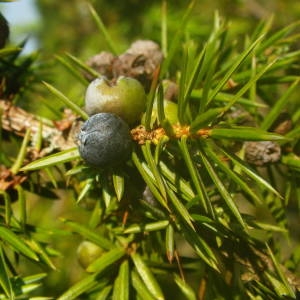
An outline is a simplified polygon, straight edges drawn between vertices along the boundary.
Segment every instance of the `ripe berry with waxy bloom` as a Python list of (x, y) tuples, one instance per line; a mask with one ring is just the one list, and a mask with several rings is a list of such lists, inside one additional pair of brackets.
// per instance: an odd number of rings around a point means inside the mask
[(91, 166), (99, 168), (116, 165), (127, 160), (131, 152), (132, 142), (129, 127), (121, 118), (114, 114), (108, 113), (100, 113), (92, 116), (82, 125), (78, 138), (79, 146), (79, 152), (84, 161)]

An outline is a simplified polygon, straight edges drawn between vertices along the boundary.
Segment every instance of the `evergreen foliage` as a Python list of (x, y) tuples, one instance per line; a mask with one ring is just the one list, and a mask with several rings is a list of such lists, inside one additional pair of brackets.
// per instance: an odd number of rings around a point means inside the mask
[[(183, 12), (173, 35), (168, 35), (168, 12), (163, 1), (161, 44), (165, 57), (159, 69), (155, 70), (147, 97), (147, 109), (139, 124), (130, 129), (134, 144), (130, 159), (120, 165), (97, 170), (84, 164), (74, 143), (54, 139), (60, 134), (67, 137), (72, 130), (72, 125), (88, 118), (79, 99), (72, 99), (48, 80), (47, 73), (35, 54), (24, 57), (20, 55), (23, 46), (0, 48), (0, 95), (2, 112), (0, 188), (0, 299), (29, 299), (35, 295), (45, 299), (173, 299), (274, 299), (295, 299), (299, 293), (299, 240), (295, 232), (294, 218), (299, 219), (300, 201), (299, 102), (299, 44), (299, 21), (274, 31), (272, 18), (259, 23), (251, 34), (237, 35), (231, 29), (231, 25), (216, 13), (208, 35), (200, 38), (192, 24), (201, 23), (193, 14), (195, 2), (191, 2)], [(63, 120), (53, 122), (42, 115), (21, 110), (24, 92), (29, 91), (32, 98), (42, 87), (49, 92), (49, 101), (59, 101), (67, 108)], [(68, 70), (73, 81), (65, 87), (78, 85), (84, 92), (91, 78), (102, 75), (78, 58), (70, 54), (57, 56), (57, 61)], [(92, 20), (114, 55), (120, 48), (105, 28), (99, 14), (89, 5)], [(169, 111), (165, 107), (166, 82), (172, 82), (177, 86), (175, 110)], [(20, 119), (20, 114), (31, 117), (19, 127), (14, 126), (13, 115)], [(33, 85), (42, 81), (38, 90), (32, 90)], [(58, 108), (55, 115), (62, 116)]]

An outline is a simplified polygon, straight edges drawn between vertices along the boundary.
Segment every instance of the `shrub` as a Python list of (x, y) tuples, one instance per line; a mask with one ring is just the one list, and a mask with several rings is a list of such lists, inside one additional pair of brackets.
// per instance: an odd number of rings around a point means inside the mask
[[(2, 296), (10, 298), (37, 292), (60, 299), (170, 299), (261, 299), (296, 298), (299, 285), (297, 275), (299, 248), (288, 245), (287, 240), (296, 241), (290, 222), (290, 212), (299, 213), (299, 113), (296, 92), (299, 88), (299, 52), (294, 46), (297, 38), (298, 22), (272, 33), (270, 20), (260, 23), (252, 33), (236, 43), (236, 37), (229, 26), (217, 13), (209, 36), (200, 41), (187, 25), (194, 6), (190, 5), (181, 20), (176, 35), (162, 39), (170, 41), (170, 45), (162, 44), (164, 60), (147, 73), (152, 55), (147, 56), (147, 47), (130, 59), (142, 58), (137, 65), (133, 63), (128, 66), (128, 51), (120, 54), (113, 53), (114, 59), (107, 67), (98, 69), (92, 64), (87, 64), (70, 55), (59, 58), (74, 76), (73, 85), (83, 84), (83, 95), (90, 81), (105, 74), (107, 70), (114, 70), (112, 77), (126, 71), (125, 75), (140, 78), (141, 72), (147, 95), (146, 110), (138, 125), (131, 128), (131, 136), (134, 144), (131, 156), (126, 163), (108, 168), (95, 169), (86, 165), (80, 157), (75, 140), (82, 122), (89, 117), (76, 101), (71, 100), (51, 84), (43, 82), (47, 89), (67, 107), (62, 120), (56, 120), (53, 127), (50, 121), (15, 106), (13, 99), (27, 86), (24, 81), (16, 81), (27, 77), (14, 77), (14, 82), (21, 82), (17, 89), (9, 90), (8, 80), (16, 69), (26, 66), (26, 75), (30, 74), (32, 57), (20, 58), (20, 48), (0, 49), (2, 126), (1, 147), (1, 238), (0, 259)], [(84, 240), (99, 251), (85, 269), (74, 262), (77, 250)], [(36, 203), (36, 193), (43, 198), (56, 198), (59, 192), (65, 208), (59, 221), (53, 208), (58, 206)], [(165, 101), (173, 101), (176, 108), (169, 113), (166, 109)], [(43, 280), (46, 275), (52, 277), (48, 281)], [(99, 16), (93, 14), (99, 25)], [(20, 141), (15, 135), (24, 136)]]

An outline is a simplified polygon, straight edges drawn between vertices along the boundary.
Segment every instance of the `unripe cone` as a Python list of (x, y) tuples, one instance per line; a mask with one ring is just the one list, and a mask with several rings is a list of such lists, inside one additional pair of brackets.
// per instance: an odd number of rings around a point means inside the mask
[[(171, 101), (165, 99), (163, 103), (164, 107), (164, 111), (165, 117), (170, 123), (171, 124), (177, 124), (178, 122), (178, 104)], [(157, 121), (158, 118), (157, 103), (155, 100), (153, 107), (151, 117), (151, 124), (153, 125), (154, 122)], [(144, 113), (142, 119), (144, 122), (146, 114)]]
[(146, 107), (146, 95), (143, 86), (136, 79), (128, 77), (120, 76), (115, 83), (110, 82), (104, 77), (98, 78), (91, 82), (86, 90), (85, 101), (85, 109), (88, 114), (91, 115), (102, 112), (108, 112), (113, 113), (119, 116), (130, 125), (136, 123), (140, 118)]
[(87, 268), (90, 264), (104, 253), (104, 250), (95, 244), (91, 242), (87, 241), (83, 241), (78, 247), (77, 250), (77, 254), (78, 260), (80, 264), (83, 268)]

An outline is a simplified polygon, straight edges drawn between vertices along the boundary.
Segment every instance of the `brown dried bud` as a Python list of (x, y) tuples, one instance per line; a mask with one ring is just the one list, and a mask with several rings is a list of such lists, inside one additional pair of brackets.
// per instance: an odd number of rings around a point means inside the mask
[[(154, 72), (162, 62), (163, 55), (158, 44), (150, 40), (138, 40), (132, 44), (130, 48), (124, 53), (117, 57), (111, 53), (103, 51), (89, 59), (87, 63), (88, 65), (102, 75), (106, 76), (109, 79), (114, 79), (122, 76), (133, 77), (141, 82), (146, 90), (149, 89), (153, 76)], [(90, 81), (94, 79), (90, 74), (85, 74), (85, 77)]]
[(138, 40), (132, 44), (130, 48), (115, 61), (113, 65), (113, 69), (116, 77), (121, 75), (133, 77), (139, 80), (144, 86), (146, 90), (148, 90), (153, 77), (153, 73), (158, 67), (162, 61), (163, 55), (158, 44), (150, 40)]
[[(99, 73), (105, 76), (110, 79), (113, 77), (113, 72), (112, 67), (113, 63), (117, 58), (112, 53), (104, 51), (103, 51), (98, 54), (92, 57), (87, 61), (87, 65)], [(89, 80), (93, 80), (94, 78), (89, 74), (85, 74), (85, 77)]]
[(276, 143), (271, 141), (253, 141), (249, 142), (245, 142), (244, 144), (245, 148), (245, 157), (246, 161), (257, 166), (263, 166), (272, 163), (276, 162), (280, 159), (281, 155), (281, 150), (280, 146)]
[(276, 132), (277, 133), (283, 135), (290, 131), (292, 128), (293, 127), (291, 117), (287, 112), (282, 112), (277, 118), (272, 125), (270, 129), (270, 131)]
[(176, 102), (178, 97), (179, 89), (178, 85), (174, 82), (170, 80), (163, 80), (164, 94), (164, 98), (168, 100)]

